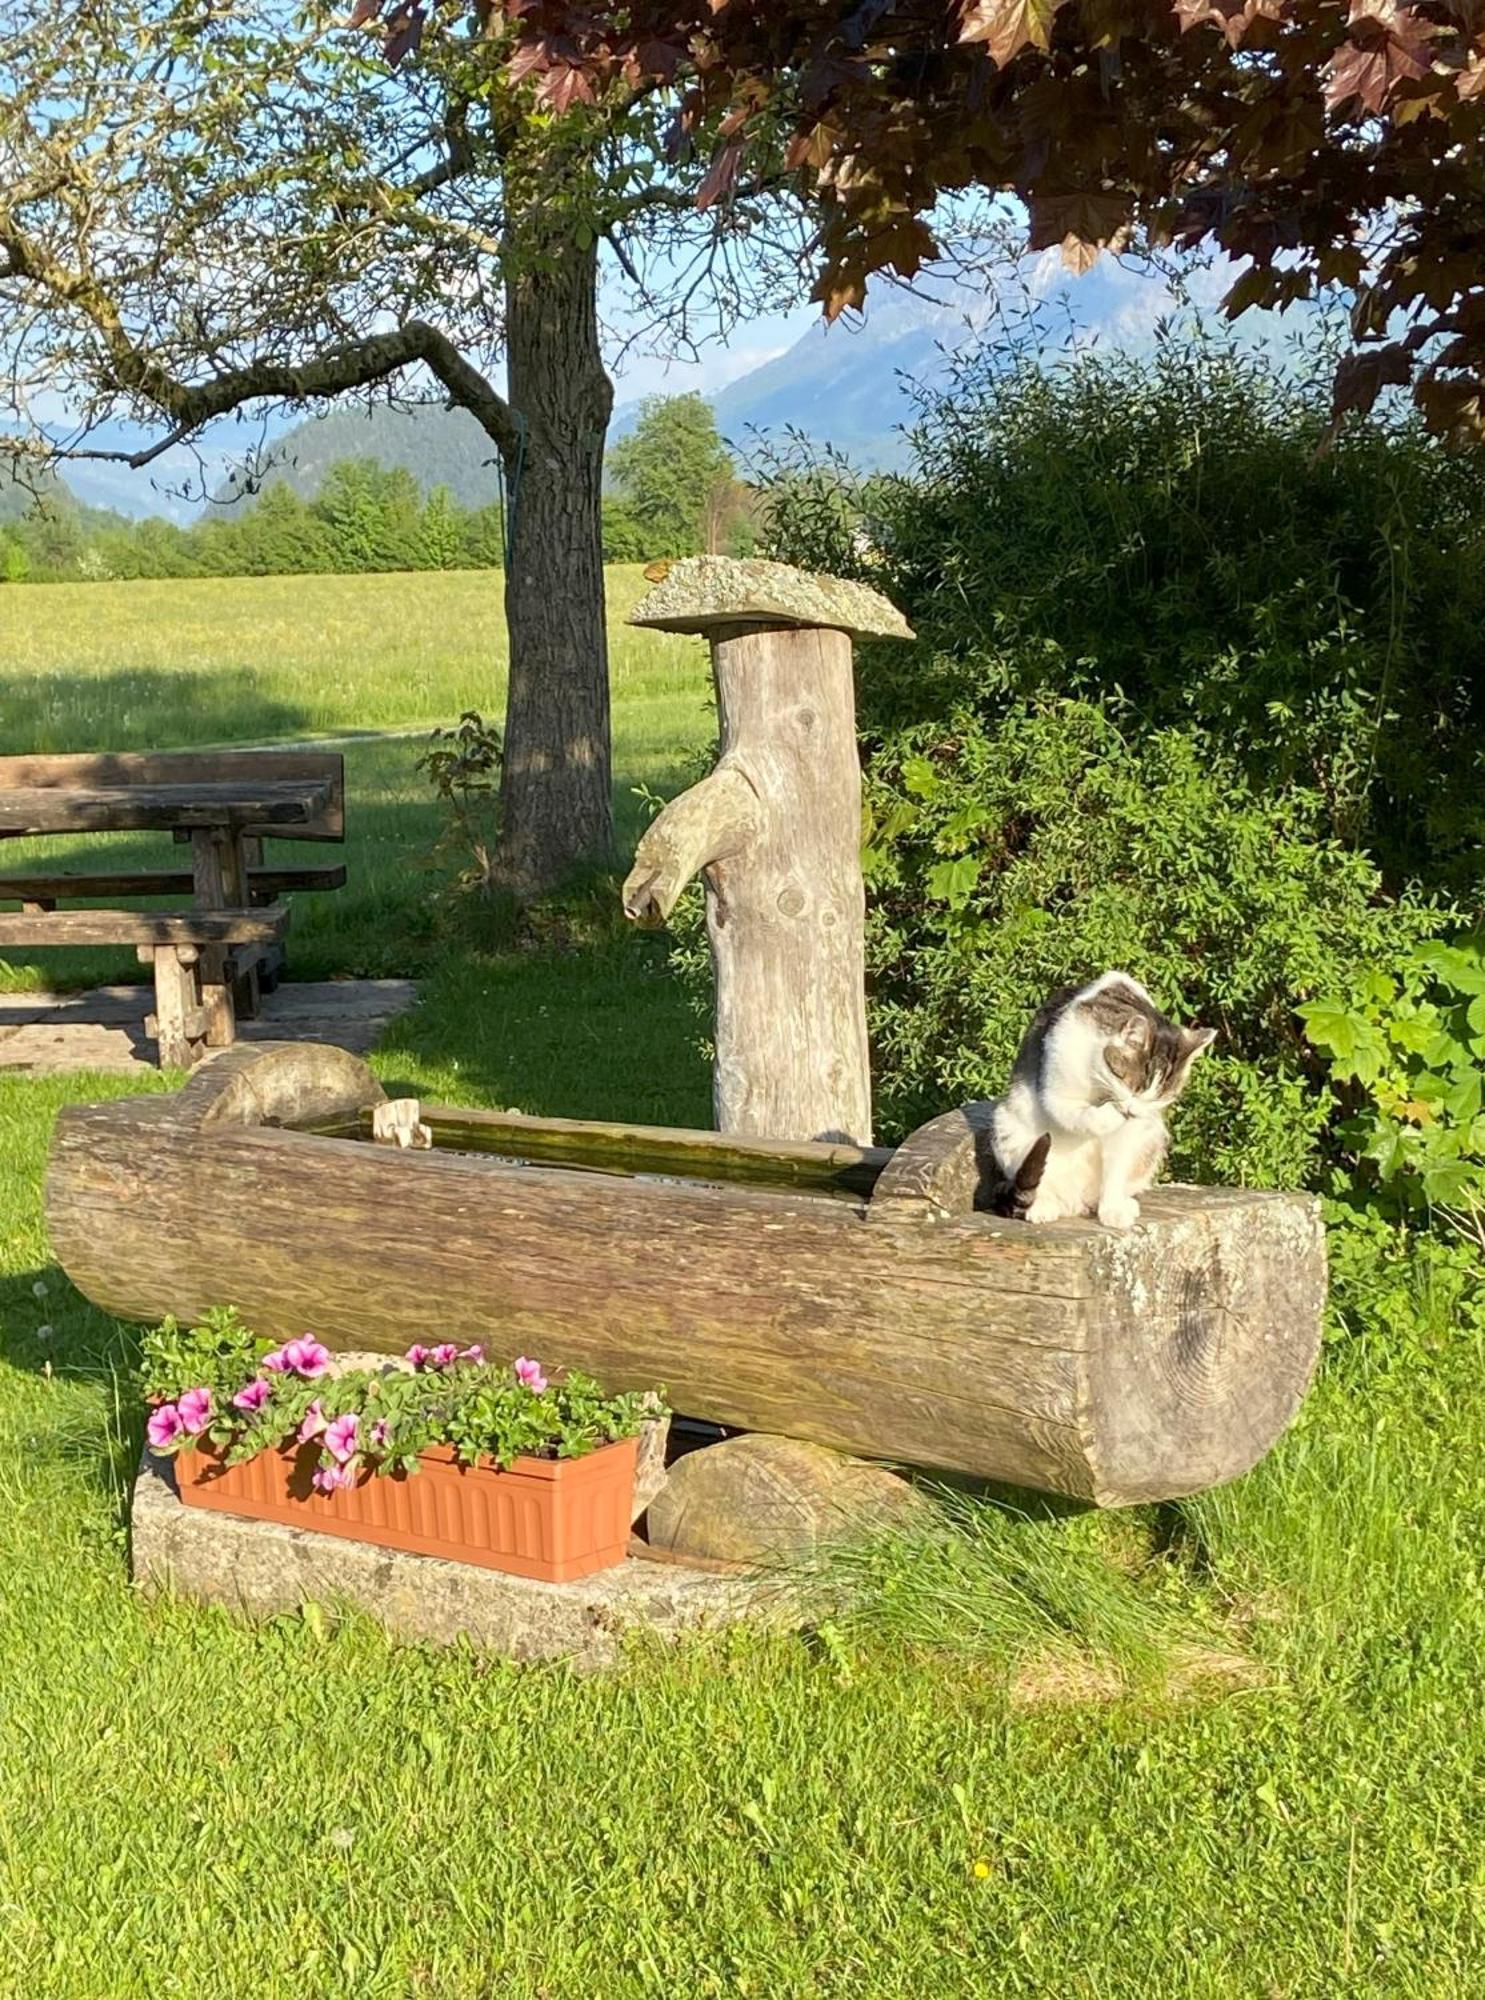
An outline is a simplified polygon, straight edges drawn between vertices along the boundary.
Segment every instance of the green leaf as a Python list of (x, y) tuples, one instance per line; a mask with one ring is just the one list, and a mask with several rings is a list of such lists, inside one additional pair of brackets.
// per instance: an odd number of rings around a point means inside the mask
[(1300, 1006), (1296, 1011), (1312, 1044), (1323, 1051), (1342, 1058), (1349, 1058), (1355, 1053), (1359, 1038), (1368, 1025), (1338, 1003), (1321, 1001)]
[(1485, 952), (1479, 944), (1449, 945), (1435, 941), (1422, 945), (1417, 954), (1418, 961), (1434, 973), (1437, 978), (1457, 991), (1485, 997)]
[(1482, 1098), (1482, 1077), (1479, 1068), (1471, 1068), (1458, 1078), (1444, 1100), (1445, 1106), (1452, 1116), (1462, 1123), (1471, 1122), (1480, 1111)]
[(979, 863), (971, 857), (961, 857), (954, 860), (938, 863), (927, 872), (927, 891), (934, 900), (946, 902), (951, 909), (961, 909), (968, 901), (977, 883), (979, 875)]
[(1462, 1202), (1473, 1192), (1479, 1193), (1485, 1184), (1485, 1176), (1478, 1167), (1461, 1162), (1457, 1162), (1428, 1169), (1422, 1174), (1422, 1183), (1425, 1194), (1431, 1203), (1453, 1206)]
[(902, 767), (901, 778), (904, 789), (921, 799), (932, 799), (940, 791), (942, 782), (935, 768), (926, 758), (920, 756), (906, 759)]

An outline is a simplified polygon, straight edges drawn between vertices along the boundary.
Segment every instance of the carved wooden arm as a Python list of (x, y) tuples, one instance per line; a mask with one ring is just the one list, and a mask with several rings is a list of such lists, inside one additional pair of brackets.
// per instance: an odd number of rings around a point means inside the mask
[(625, 914), (645, 928), (657, 927), (666, 920), (687, 883), (712, 864), (736, 854), (762, 829), (763, 807), (751, 783), (740, 769), (724, 760), (714, 771), (666, 805), (639, 842), (633, 867), (621, 892)]

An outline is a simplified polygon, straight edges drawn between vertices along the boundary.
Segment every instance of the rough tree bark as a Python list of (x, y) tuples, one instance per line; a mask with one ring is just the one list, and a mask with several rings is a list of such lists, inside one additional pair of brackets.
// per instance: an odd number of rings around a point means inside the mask
[(864, 992), (864, 893), (860, 861), (861, 792), (855, 728), (851, 633), (912, 636), (898, 612), (875, 592), (835, 579), (813, 577), (778, 564), (705, 557), (678, 563), (632, 614), (633, 624), (709, 634), (719, 707), (722, 752), (715, 771), (666, 807), (642, 839), (623, 894), (626, 914), (643, 924), (663, 923), (689, 879), (703, 876), (716, 987), (714, 1098), (719, 1131), (786, 1139), (871, 1141), (870, 1079)]
[(524, 901), (550, 890), (579, 867), (612, 857), (610, 706), (602, 549), (601, 492), (604, 439), (613, 400), (598, 341), (596, 243), (581, 249), (570, 235), (534, 231), (530, 250), (513, 259), (506, 290), (508, 399), (521, 435), (502, 451), (510, 500), (506, 609), (511, 651), (496, 884)]

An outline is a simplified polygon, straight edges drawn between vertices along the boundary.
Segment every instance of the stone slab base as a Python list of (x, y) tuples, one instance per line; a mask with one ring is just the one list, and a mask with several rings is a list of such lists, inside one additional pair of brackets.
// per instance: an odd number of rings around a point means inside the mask
[(776, 1624), (795, 1623), (777, 1583), (764, 1579), (711, 1574), (673, 1563), (631, 1559), (611, 1570), (572, 1583), (543, 1583), (438, 1558), (406, 1554), (308, 1531), (182, 1505), (169, 1463), (144, 1455), (132, 1501), (132, 1572), (136, 1584), (148, 1593), (166, 1590), (258, 1617), (296, 1612), (308, 1601), (357, 1607), (374, 1617), (398, 1638), (445, 1643), (464, 1638), (477, 1648), (519, 1660), (564, 1659), (584, 1669), (611, 1665), (617, 1657), (625, 1630), (643, 1628), (671, 1637), (751, 1617)]
[[(115, 986), (68, 993), (21, 993), (0, 995), (0, 1070), (46, 1074), (79, 1071), (130, 1071), (155, 1068), (155, 1047), (144, 1034), (144, 1020), (154, 1007), (153, 989), (145, 986)], [(369, 1052), (391, 1021), (415, 1002), (416, 984), (404, 979), (286, 982), (262, 999), (260, 1017), (237, 1024), (240, 1041), (285, 1040), (333, 1043), (360, 1055)]]

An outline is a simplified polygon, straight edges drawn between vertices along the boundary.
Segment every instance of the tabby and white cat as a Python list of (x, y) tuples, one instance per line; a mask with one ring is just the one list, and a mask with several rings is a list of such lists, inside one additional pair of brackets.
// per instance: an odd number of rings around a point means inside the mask
[(1000, 1191), (990, 1205), (1034, 1223), (1087, 1215), (1116, 1230), (1132, 1227), (1139, 1215), (1138, 1195), (1152, 1184), (1168, 1145), (1164, 1114), (1182, 1093), (1194, 1061), (1216, 1036), (1212, 1028), (1186, 1028), (1164, 1017), (1139, 982), (1115, 970), (1082, 987), (1068, 987), (1053, 995), (1039, 1011), (1018, 1052), (1009, 1088), (990, 1118), (990, 1141)]

